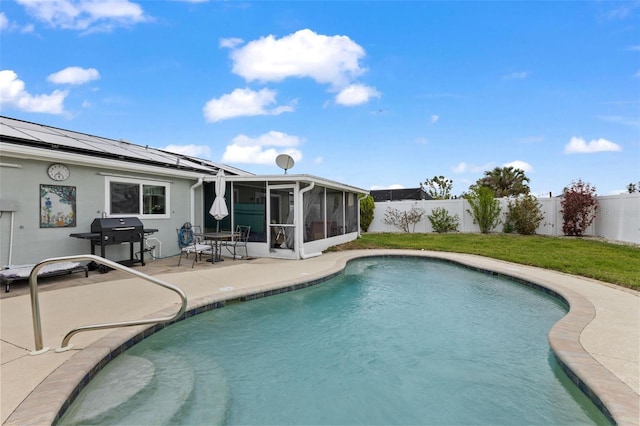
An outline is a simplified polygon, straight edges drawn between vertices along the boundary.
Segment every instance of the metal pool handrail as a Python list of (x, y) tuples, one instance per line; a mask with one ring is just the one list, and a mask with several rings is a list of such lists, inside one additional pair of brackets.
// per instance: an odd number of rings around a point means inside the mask
[(177, 313), (170, 317), (165, 317), (141, 320), (117, 322), (82, 326), (75, 328), (66, 334), (61, 343), (61, 347), (54, 351), (61, 352), (72, 349), (73, 345), (68, 343), (72, 337), (79, 332), (106, 329), (169, 322), (179, 318), (186, 311), (187, 303), (187, 299), (186, 295), (180, 288), (107, 259), (94, 255), (76, 255), (71, 256), (51, 258), (43, 260), (34, 267), (29, 277), (30, 292), (36, 350), (31, 352), (31, 355), (37, 355), (49, 351), (43, 345), (40, 311), (37, 284), (38, 273), (41, 268), (49, 264), (72, 261), (92, 261), (131, 274), (160, 286), (171, 290), (177, 293), (180, 297), (182, 302), (181, 307)]

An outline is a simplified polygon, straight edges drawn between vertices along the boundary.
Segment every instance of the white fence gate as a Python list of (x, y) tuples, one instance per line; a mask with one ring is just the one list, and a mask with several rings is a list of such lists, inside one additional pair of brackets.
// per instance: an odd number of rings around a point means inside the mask
[[(602, 237), (612, 240), (622, 241), (640, 244), (640, 193), (606, 196), (597, 196), (599, 206), (594, 223), (586, 230), (585, 235)], [(470, 207), (468, 202), (462, 198), (453, 200), (415, 200), (376, 202), (373, 221), (369, 228), (368, 232), (403, 232), (398, 229), (383, 222), (387, 209), (395, 209), (399, 211), (408, 211), (413, 207), (425, 209), (426, 213), (422, 220), (416, 224), (415, 229), (411, 232), (422, 233), (434, 232), (427, 217), (436, 208), (441, 207), (446, 209), (450, 216), (459, 215), (459, 232), (480, 232), (478, 225), (473, 224), (473, 218), (467, 211)], [(561, 198), (538, 198), (544, 218), (535, 233), (543, 235), (563, 235), (562, 228)], [(503, 215), (507, 210), (507, 199), (500, 199)], [(502, 232), (502, 224), (492, 231)]]

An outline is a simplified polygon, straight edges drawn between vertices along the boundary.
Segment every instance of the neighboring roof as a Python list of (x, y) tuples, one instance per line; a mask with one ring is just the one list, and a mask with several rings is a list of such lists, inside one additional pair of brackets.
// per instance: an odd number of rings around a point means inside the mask
[(421, 200), (432, 199), (422, 188), (412, 188), (408, 189), (395, 189), (373, 190), (370, 191), (370, 195), (373, 197), (375, 202), (388, 201), (415, 200)]
[(96, 157), (115, 161), (142, 164), (189, 172), (194, 172), (206, 174), (216, 174), (221, 167), (227, 174), (236, 175), (253, 175), (248, 172), (229, 166), (181, 154), (174, 153), (146, 146), (137, 145), (124, 140), (116, 140), (53, 127), (0, 116), (0, 142), (5, 153), (13, 153), (5, 143), (15, 147), (15, 152), (20, 151), (20, 147), (42, 149), (61, 153), (74, 154), (86, 157)]

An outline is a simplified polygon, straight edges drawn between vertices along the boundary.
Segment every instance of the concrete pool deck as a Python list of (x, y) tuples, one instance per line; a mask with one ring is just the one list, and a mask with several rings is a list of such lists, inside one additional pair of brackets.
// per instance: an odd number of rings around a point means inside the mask
[[(324, 278), (342, 270), (348, 260), (359, 257), (381, 255), (424, 256), (458, 262), (471, 267), (506, 275), (547, 288), (569, 301), (571, 311), (553, 327), (549, 334), (550, 344), (561, 364), (567, 365), (584, 390), (595, 394), (618, 424), (640, 425), (640, 292), (576, 276), (477, 256), (450, 253), (404, 250), (359, 250), (327, 253), (321, 256), (299, 261), (266, 259), (198, 265), (192, 270), (190, 261), (178, 266), (146, 271), (146, 267), (133, 268), (179, 287), (188, 295), (189, 303), (188, 310), (218, 302), (266, 292)], [(137, 278), (128, 278), (112, 273), (97, 276), (101, 280), (82, 286), (84, 277), (67, 278), (75, 284), (40, 292), (40, 301), (44, 346), (52, 349), (41, 355), (28, 355), (35, 348), (30, 298), (25, 292), (0, 299), (0, 361), (0, 412), (3, 425), (51, 424), (78, 384), (96, 371), (95, 366), (147, 327), (141, 326), (79, 333), (71, 339), (74, 348), (68, 352), (55, 353), (65, 334), (73, 328), (82, 325), (171, 315), (179, 309), (179, 300), (176, 294)]]

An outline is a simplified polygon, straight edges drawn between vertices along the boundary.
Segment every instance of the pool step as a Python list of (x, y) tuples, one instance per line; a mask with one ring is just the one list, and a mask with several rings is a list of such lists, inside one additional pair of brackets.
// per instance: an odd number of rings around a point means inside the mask
[(190, 364), (177, 354), (146, 352), (145, 356), (153, 362), (156, 368), (156, 375), (151, 387), (139, 394), (127, 404), (122, 416), (115, 420), (113, 424), (124, 425), (151, 425), (170, 424), (171, 420), (189, 398), (194, 388), (195, 380), (195, 373)]
[(145, 358), (123, 354), (114, 361), (105, 366), (101, 373), (100, 379), (90, 382), (64, 416), (62, 424), (81, 424), (92, 423), (107, 412), (124, 404), (152, 382), (156, 369), (154, 364)]
[(150, 351), (145, 353), (145, 357), (120, 355), (127, 358), (106, 367), (93, 389), (87, 388), (83, 399), (77, 399), (80, 403), (76, 413), (68, 412), (60, 424), (110, 424), (123, 425), (168, 424), (189, 398), (194, 388), (195, 374), (192, 367), (177, 354), (161, 354)]

